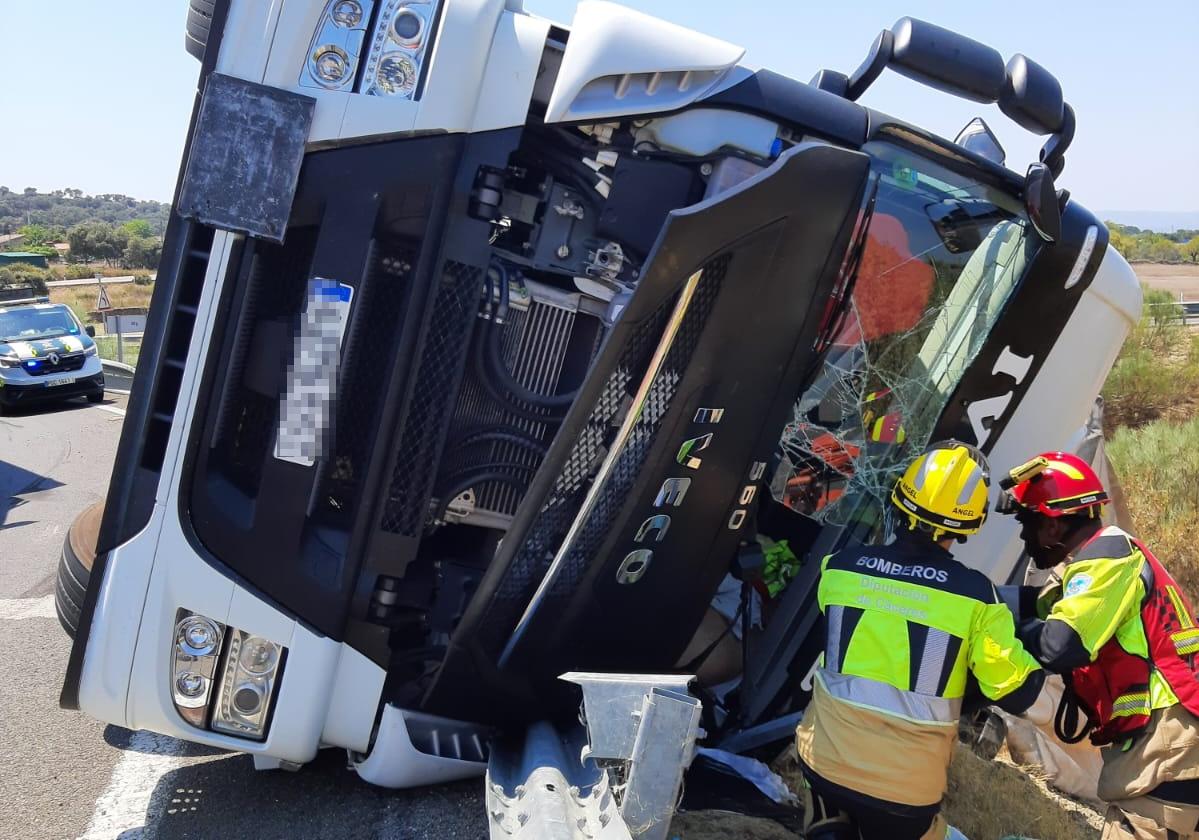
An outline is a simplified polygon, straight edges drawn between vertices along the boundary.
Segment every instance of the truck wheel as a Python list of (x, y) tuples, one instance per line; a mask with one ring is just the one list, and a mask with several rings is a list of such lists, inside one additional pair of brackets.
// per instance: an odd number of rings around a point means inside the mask
[(185, 35), (185, 46), (189, 54), (202, 61), (207, 43), (215, 7), (215, 0), (190, 0)]
[(63, 547), (58, 570), (55, 598), (56, 610), (60, 623), (69, 636), (75, 636), (95, 556), (95, 548), (105, 503), (101, 500), (83, 511), (70, 526)]

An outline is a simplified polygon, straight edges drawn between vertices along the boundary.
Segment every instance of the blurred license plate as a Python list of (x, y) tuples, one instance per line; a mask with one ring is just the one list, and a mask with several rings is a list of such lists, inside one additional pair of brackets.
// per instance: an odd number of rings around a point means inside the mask
[(58, 387), (72, 384), (76, 382), (76, 378), (66, 378), (53, 381), (46, 383), (46, 387)]
[(292, 361), (288, 368), (287, 391), (283, 396), (274, 455), (276, 459), (311, 467), (323, 453), (323, 447), (332, 424), (341, 349), (353, 294), (353, 287), (324, 278), (315, 278), (310, 281), (306, 306), (295, 338)]

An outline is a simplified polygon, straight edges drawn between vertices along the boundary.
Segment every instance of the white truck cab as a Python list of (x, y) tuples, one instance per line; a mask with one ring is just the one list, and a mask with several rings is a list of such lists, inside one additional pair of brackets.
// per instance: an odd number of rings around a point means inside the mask
[[(793, 689), (817, 657), (815, 582), (821, 555), (887, 534), (886, 495), (898, 467), (932, 440), (953, 437), (978, 445), (1000, 470), (1072, 440), (1140, 310), (1140, 288), (1095, 215), (1055, 185), (1076, 126), (1057, 81), (1038, 64), (907, 17), (883, 33), (856, 73), (821, 72), (810, 84), (742, 66), (744, 49), (612, 3), (584, 0), (569, 31), (523, 11), (517, 0), (193, 0), (188, 43), (204, 65), (161, 267), (61, 702), (110, 723), (252, 754), (259, 766), (304, 765), (323, 746), (345, 748), (366, 780), (399, 788), (482, 773), (493, 734), (571, 715), (578, 699), (562, 672), (670, 673), (739, 553), (759, 536), (787, 542), (799, 565), (745, 664), (734, 713), (705, 709), (709, 741), (726, 744), (801, 710), (807, 696)], [(1048, 138), (1041, 161), (1013, 172), (988, 130), (945, 140), (855, 101), (886, 66), (974, 102), (995, 102), (1022, 127)], [(957, 555), (1002, 583), (1021, 571), (1013, 524), (994, 520)]]

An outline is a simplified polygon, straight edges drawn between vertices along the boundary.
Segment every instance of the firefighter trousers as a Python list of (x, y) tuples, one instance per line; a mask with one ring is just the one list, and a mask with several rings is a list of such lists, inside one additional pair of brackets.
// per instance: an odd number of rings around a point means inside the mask
[(1101, 840), (1199, 840), (1199, 806), (1169, 802), (1148, 795), (1109, 804)]

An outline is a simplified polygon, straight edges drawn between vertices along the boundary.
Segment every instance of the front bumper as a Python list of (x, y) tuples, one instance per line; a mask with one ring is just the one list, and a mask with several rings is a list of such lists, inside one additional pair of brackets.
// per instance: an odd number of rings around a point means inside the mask
[[(191, 549), (171, 508), (157, 507), (148, 528), (109, 553), (106, 572), (101, 582), (79, 686), (79, 709), (105, 722), (135, 729), (144, 729), (214, 747), (250, 753), (260, 760), (271, 759), (300, 764), (310, 761), (322, 744), (367, 753), (385, 673), (349, 647), (318, 635), (210, 566)], [(276, 692), (273, 718), (264, 741), (245, 740), (187, 723), (175, 709), (170, 689), (175, 617), (181, 607), (273, 641), (287, 647), (287, 657)], [(155, 562), (157, 555), (171, 560)]]
[(100, 358), (90, 355), (79, 370), (51, 373), (39, 376), (33, 376), (22, 368), (0, 368), (0, 402), (7, 406), (23, 405), (38, 402), (98, 394), (104, 391), (105, 381)]

